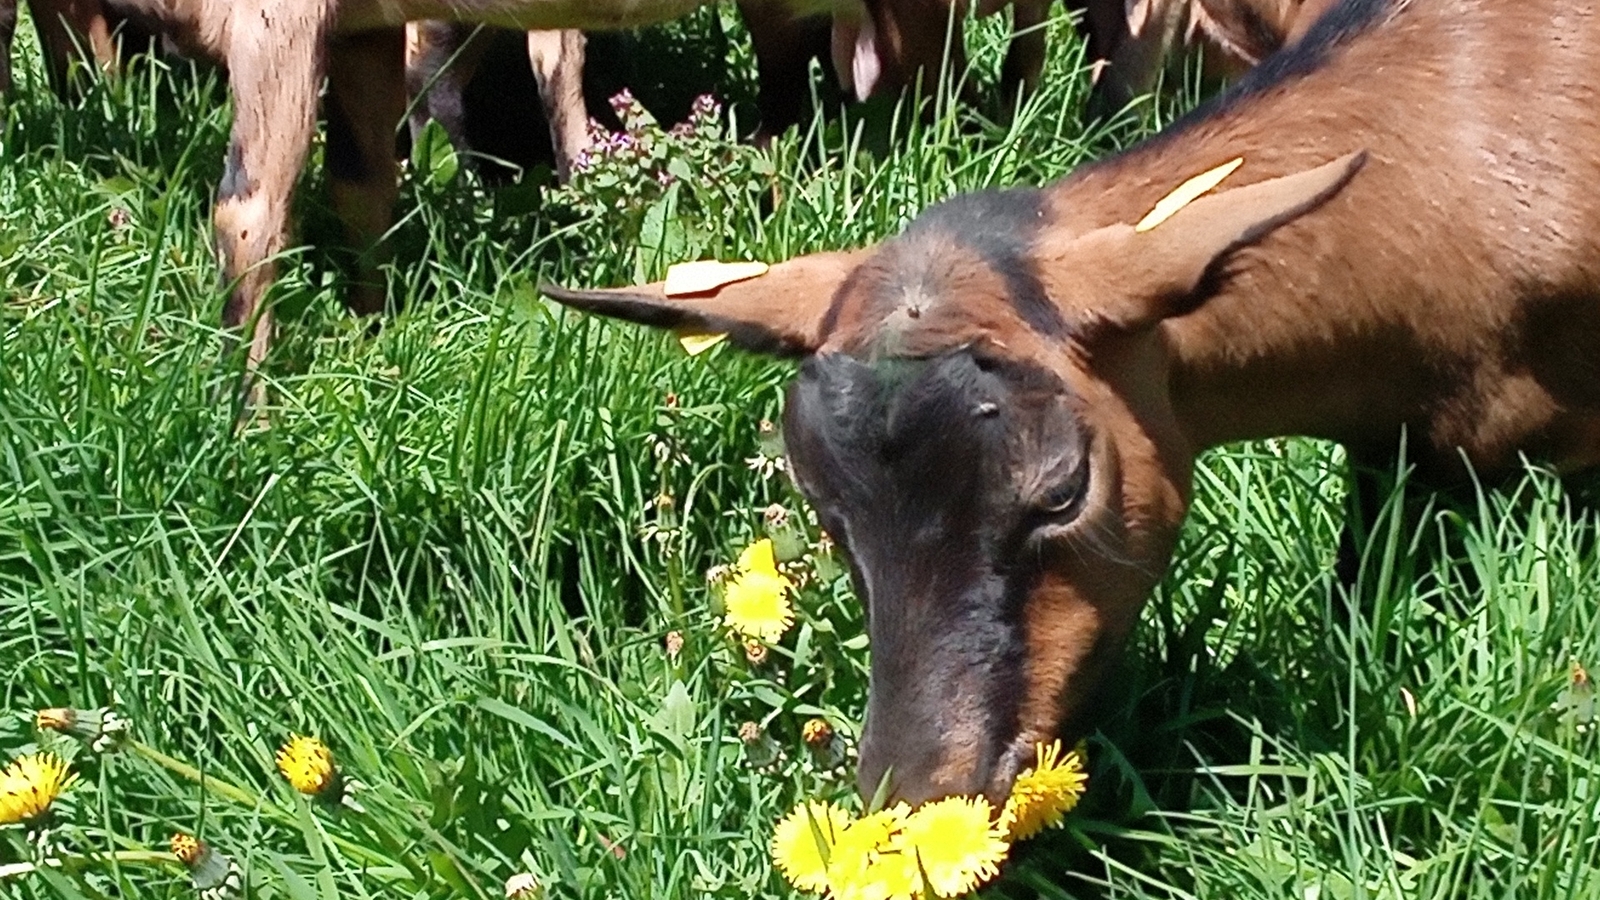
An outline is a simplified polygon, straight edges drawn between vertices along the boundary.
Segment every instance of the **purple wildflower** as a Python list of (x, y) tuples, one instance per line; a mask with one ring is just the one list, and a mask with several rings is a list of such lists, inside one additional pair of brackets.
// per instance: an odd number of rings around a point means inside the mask
[(614, 111), (619, 117), (624, 115), (625, 112), (636, 103), (634, 96), (629, 88), (624, 89), (610, 98), (608, 102)]

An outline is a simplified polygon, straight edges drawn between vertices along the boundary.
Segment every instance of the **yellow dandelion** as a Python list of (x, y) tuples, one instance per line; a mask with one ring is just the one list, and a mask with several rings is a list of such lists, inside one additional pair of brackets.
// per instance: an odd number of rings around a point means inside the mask
[(993, 817), (993, 808), (985, 798), (953, 796), (922, 806), (907, 817), (892, 846), (918, 862), (931, 890), (940, 897), (962, 896), (996, 876), (1010, 846)]
[(798, 890), (820, 893), (828, 888), (828, 859), (838, 838), (850, 823), (850, 814), (836, 805), (825, 801), (812, 800), (804, 802), (778, 823), (774, 830), (770, 846), (774, 864)]
[(35, 753), (15, 759), (0, 775), (0, 826), (34, 820), (44, 815), (60, 794), (77, 780), (76, 774), (69, 773), (67, 765), (53, 753)]
[(1075, 750), (1062, 755), (1060, 741), (1048, 745), (1040, 744), (1036, 747), (1036, 765), (1016, 779), (1000, 820), (1010, 841), (1024, 840), (1060, 823), (1068, 812), (1076, 806), (1086, 787), (1087, 779), (1081, 751)]
[(757, 541), (742, 552), (725, 589), (724, 600), (726, 626), (744, 638), (757, 638), (772, 643), (780, 639), (794, 621), (794, 611), (788, 595), (793, 583), (777, 569), (772, 540), (766, 538)]
[(276, 753), (276, 766), (295, 790), (303, 794), (314, 796), (320, 795), (337, 785), (338, 777), (331, 750), (317, 738), (291, 734), (290, 738)]
[(831, 900), (925, 900), (928, 896), (924, 891), (921, 873), (915, 856), (898, 850), (885, 850), (876, 855), (868, 867), (853, 878), (845, 878), (831, 885)]
[(900, 830), (910, 810), (904, 804), (863, 817), (848, 824), (833, 844), (827, 869), (827, 881), (836, 900), (882, 900), (890, 895), (895, 873), (893, 864), (878, 865), (882, 854), (887, 851), (892, 837)]

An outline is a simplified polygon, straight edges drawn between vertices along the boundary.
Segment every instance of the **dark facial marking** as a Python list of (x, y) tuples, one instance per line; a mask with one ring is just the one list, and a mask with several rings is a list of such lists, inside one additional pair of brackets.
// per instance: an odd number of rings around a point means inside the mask
[(943, 236), (974, 251), (984, 263), (1005, 281), (1009, 301), (1029, 327), (1045, 336), (1064, 336), (1068, 328), (1060, 312), (1046, 294), (1029, 251), (1046, 218), (1042, 193), (1035, 188), (1019, 188), (1006, 190), (989, 190), (955, 196), (926, 210), (914, 220), (898, 240), (914, 244), (928, 237)]
[[(863, 780), (873, 782), (881, 765), (892, 759), (898, 785), (910, 794), (982, 790), (1018, 730), (1027, 660), (1024, 606), (1039, 560), (1027, 547), (1041, 511), (1021, 482), (1062, 482), (1083, 428), (1038, 410), (1055, 409), (1063, 386), (1053, 373), (1024, 364), (986, 360), (964, 350), (926, 359), (879, 359), (869, 363), (839, 353), (807, 358), (787, 397), (784, 430), (795, 477), (851, 560), (858, 596), (867, 604), (874, 659), (869, 722), (863, 746)], [(1019, 480), (1019, 473), (1041, 464), (1049, 469)]]

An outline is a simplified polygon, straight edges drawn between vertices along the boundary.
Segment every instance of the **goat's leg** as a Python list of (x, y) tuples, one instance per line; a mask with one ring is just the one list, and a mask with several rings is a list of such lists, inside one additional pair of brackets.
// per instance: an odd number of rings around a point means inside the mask
[(0, 94), (6, 94), (10, 92), (12, 80), (11, 69), (11, 50), (18, 14), (17, 0), (0, 0)]
[(529, 59), (538, 84), (543, 107), (550, 131), (557, 178), (564, 183), (570, 179), (573, 165), (580, 154), (588, 148), (587, 115), (583, 91), (583, 75), (586, 45), (585, 35), (576, 29), (555, 31), (529, 31), (527, 37)]
[(327, 146), (326, 161), (333, 204), (345, 226), (348, 239), (359, 254), (355, 273), (357, 282), (348, 299), (349, 308), (360, 314), (380, 313), (384, 308), (384, 285), (378, 266), (398, 195), (398, 172), (394, 154), (395, 131), (405, 111), (405, 36), (400, 27), (333, 39), (328, 48)]
[(1013, 34), (1002, 68), (1002, 97), (1007, 106), (1007, 112), (1015, 110), (1020, 100), (1035, 90), (1041, 77), (1047, 49), (1044, 23), (1050, 0), (1016, 0), (1012, 3), (1013, 13)]
[(478, 26), (446, 21), (429, 20), (411, 23), (407, 29), (407, 48), (405, 64), (405, 82), (410, 105), (408, 120), (413, 141), (418, 140), (425, 125), (431, 119), (440, 123), (455, 149), (464, 152), (469, 149), (466, 133), (465, 88), (481, 64), (490, 42), (477, 35)]
[(260, 27), (234, 34), (227, 58), (236, 113), (213, 219), (215, 239), (225, 285), (228, 289), (221, 322), (227, 329), (249, 328), (247, 395), (252, 402), (261, 398), (255, 372), (266, 355), (272, 338), (273, 318), (265, 297), (275, 275), (275, 258), (286, 246), (288, 214), (295, 184), (304, 165), (314, 128), (318, 90), (323, 79), (322, 30), (314, 23), (286, 22), (280, 27)]
[(1136, 97), (1149, 92), (1155, 85), (1169, 51), (1177, 42), (1188, 15), (1188, 0), (1142, 0), (1129, 6), (1129, 13), (1119, 18), (1117, 8), (1124, 4), (1097, 0), (1087, 9), (1092, 28), (1107, 35), (1090, 42), (1103, 53), (1108, 53), (1093, 88), (1086, 113), (1090, 118), (1108, 118), (1123, 108)]
[(766, 144), (775, 136), (804, 120), (810, 97), (810, 63), (813, 58), (824, 58), (830, 53), (831, 23), (826, 17), (797, 16), (790, 3), (780, 0), (740, 0), (738, 8), (750, 36), (757, 66), (758, 87), (757, 104), (760, 120), (754, 139), (757, 144)]
[(45, 59), (46, 71), (53, 90), (63, 99), (68, 99), (77, 87), (72, 76), (73, 63), (87, 59), (103, 72), (114, 72), (119, 64), (118, 53), (102, 0), (29, 0), (29, 6)]

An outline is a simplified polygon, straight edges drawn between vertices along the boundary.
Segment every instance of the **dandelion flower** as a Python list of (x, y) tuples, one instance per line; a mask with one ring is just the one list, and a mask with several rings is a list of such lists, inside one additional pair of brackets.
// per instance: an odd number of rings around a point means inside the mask
[(951, 897), (966, 894), (998, 874), (998, 867), (1009, 851), (1009, 844), (993, 818), (991, 804), (982, 797), (953, 796), (922, 806), (907, 817), (891, 848), (918, 860), (932, 891), (940, 896)]
[(295, 790), (303, 794), (314, 796), (322, 795), (337, 786), (338, 776), (331, 750), (321, 741), (316, 738), (292, 734), (289, 739), (276, 754), (277, 767)]
[(770, 845), (774, 863), (788, 880), (798, 889), (819, 894), (828, 888), (828, 859), (838, 838), (850, 823), (850, 814), (843, 809), (829, 802), (812, 800), (803, 803), (776, 825)]
[(896, 850), (884, 850), (875, 855), (868, 866), (853, 877), (844, 877), (831, 885), (831, 900), (927, 900), (916, 855)]
[(745, 638), (757, 638), (772, 643), (780, 639), (794, 621), (794, 609), (787, 595), (793, 583), (777, 570), (773, 544), (770, 539), (760, 539), (741, 553), (733, 575), (726, 585), (724, 599), (726, 626)]
[(827, 879), (836, 900), (864, 900), (888, 897), (892, 891), (891, 882), (896, 881), (894, 867), (877, 865), (881, 855), (887, 848), (891, 838), (902, 826), (909, 811), (903, 804), (890, 809), (871, 814), (848, 824), (833, 844), (827, 869)]
[(1010, 841), (1022, 840), (1033, 836), (1046, 828), (1058, 825), (1067, 813), (1076, 806), (1085, 789), (1087, 780), (1081, 753), (1077, 749), (1062, 755), (1060, 741), (1048, 745), (1040, 744), (1036, 747), (1037, 760), (1034, 767), (1017, 778), (1000, 819)]
[(77, 775), (69, 773), (67, 765), (53, 753), (35, 753), (15, 759), (0, 775), (0, 825), (12, 824), (37, 819), (46, 813), (52, 804), (64, 790), (76, 781)]

